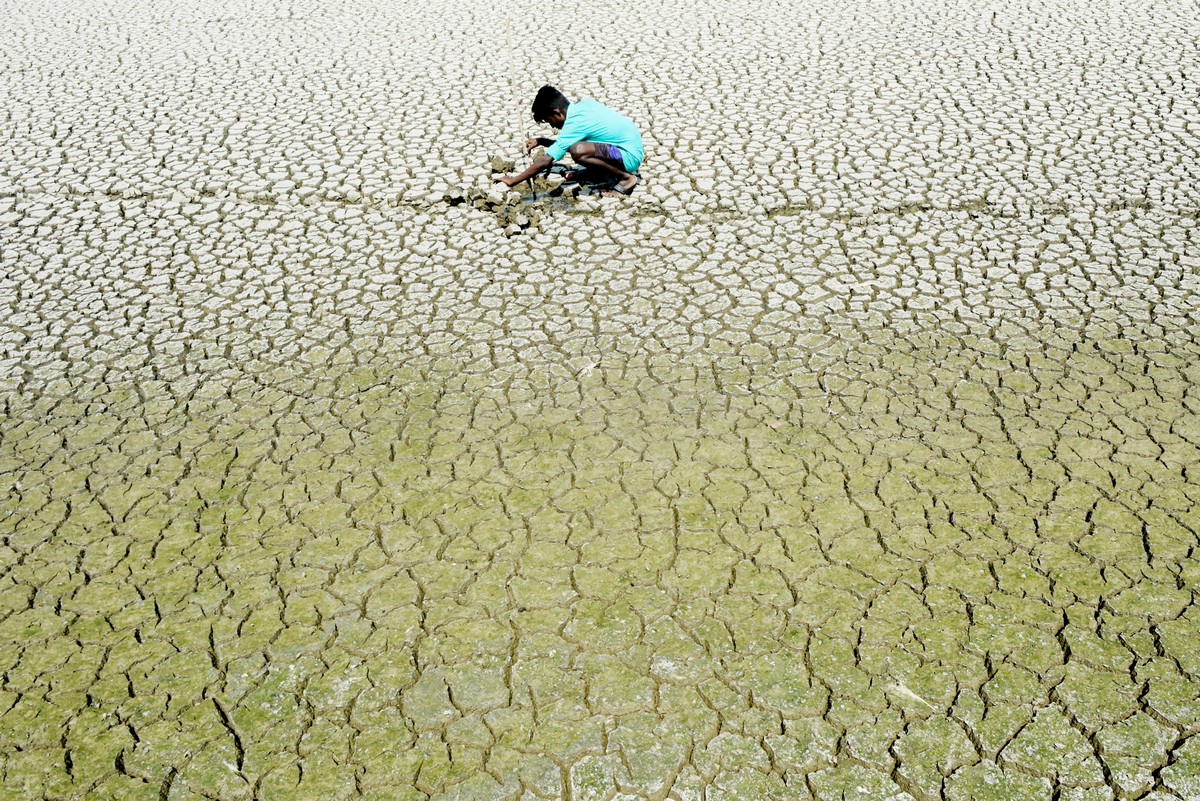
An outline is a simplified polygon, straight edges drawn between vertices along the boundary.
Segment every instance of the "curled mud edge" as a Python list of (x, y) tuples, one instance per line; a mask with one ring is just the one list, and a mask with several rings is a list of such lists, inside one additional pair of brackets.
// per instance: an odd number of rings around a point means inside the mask
[(507, 236), (513, 236), (527, 230), (536, 229), (541, 217), (539, 210), (531, 206), (535, 202), (535, 196), (549, 190), (538, 190), (537, 185), (540, 181), (534, 180), (534, 192), (506, 189), (501, 186), (497, 191), (474, 187), (448, 191), (443, 200), (452, 206), (468, 203), (481, 210), (495, 213), (501, 226)]
[[(562, 176), (544, 174), (510, 188), (498, 183), (450, 189), (442, 199), (451, 206), (469, 204), (477, 209), (495, 213), (506, 236), (511, 237), (526, 231), (536, 231), (544, 211), (550, 208), (565, 208), (575, 196), (600, 194), (599, 188), (571, 183), (565, 186)], [(510, 173), (516, 170), (515, 161), (492, 155), (487, 162), (491, 173)]]

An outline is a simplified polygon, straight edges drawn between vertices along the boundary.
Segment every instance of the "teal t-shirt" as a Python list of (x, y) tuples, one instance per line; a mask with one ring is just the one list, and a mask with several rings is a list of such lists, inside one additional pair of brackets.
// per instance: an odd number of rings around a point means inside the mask
[(547, 155), (557, 161), (566, 155), (570, 146), (578, 142), (603, 143), (613, 145), (621, 151), (625, 168), (629, 172), (636, 172), (644, 156), (641, 136), (633, 122), (628, 118), (594, 100), (586, 99), (573, 102), (568, 106), (566, 119), (554, 144), (547, 149)]

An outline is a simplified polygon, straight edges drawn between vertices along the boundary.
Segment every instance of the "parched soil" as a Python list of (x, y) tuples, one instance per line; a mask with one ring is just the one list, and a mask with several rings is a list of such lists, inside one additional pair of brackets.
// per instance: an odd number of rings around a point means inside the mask
[[(0, 799), (746, 800), (1153, 801), (1200, 799), (1200, 156), (1200, 28), (1193, 4), (907, 0), (875, 3), (645, 2), (579, 3), (113, 2), (7, 3), (0, 73)], [(544, 79), (624, 111), (644, 130), (648, 158), (633, 197), (486, 201), (492, 154), (518, 163), (530, 99)], [(506, 69), (504, 17), (513, 20), (516, 99)]]

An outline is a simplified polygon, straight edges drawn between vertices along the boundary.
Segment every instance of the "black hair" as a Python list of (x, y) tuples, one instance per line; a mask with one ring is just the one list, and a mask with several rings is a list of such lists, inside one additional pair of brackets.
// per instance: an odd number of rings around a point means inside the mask
[(539, 89), (532, 105), (532, 111), (535, 121), (542, 123), (547, 122), (550, 112), (556, 109), (566, 110), (569, 105), (569, 100), (561, 92), (551, 85), (545, 85)]

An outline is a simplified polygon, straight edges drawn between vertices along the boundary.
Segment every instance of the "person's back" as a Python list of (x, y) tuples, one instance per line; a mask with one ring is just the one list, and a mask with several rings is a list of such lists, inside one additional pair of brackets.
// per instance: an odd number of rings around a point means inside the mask
[(614, 146), (621, 151), (622, 162), (627, 172), (636, 173), (644, 158), (643, 145), (639, 130), (629, 118), (592, 99), (584, 99), (570, 103), (565, 122), (555, 143), (547, 151), (547, 155), (556, 160), (563, 158), (571, 146), (577, 142), (603, 143)]

